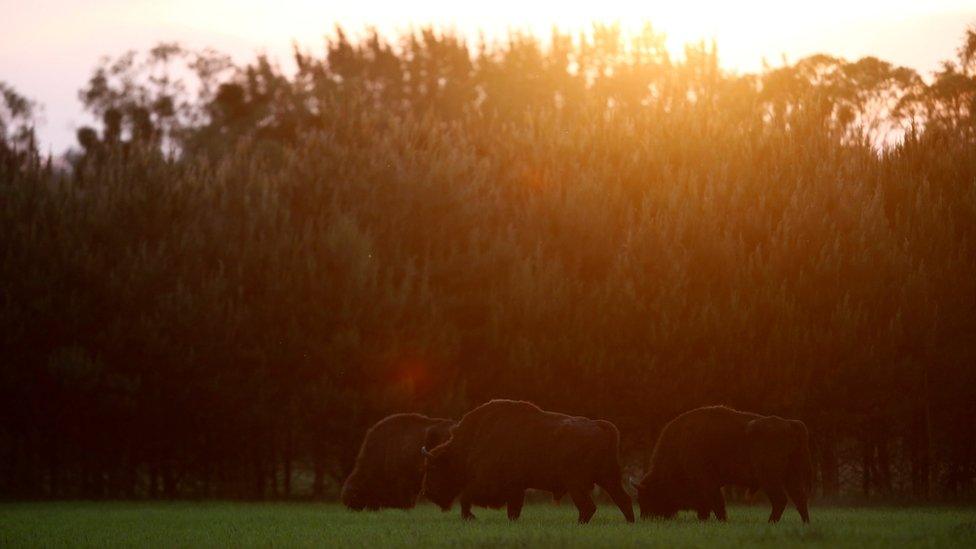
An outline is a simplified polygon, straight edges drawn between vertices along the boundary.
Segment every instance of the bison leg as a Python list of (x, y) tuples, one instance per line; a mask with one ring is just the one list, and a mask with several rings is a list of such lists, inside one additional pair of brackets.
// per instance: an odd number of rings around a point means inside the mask
[(709, 505), (717, 520), (724, 522), (727, 520), (726, 504), (720, 487), (716, 485), (709, 491)]
[(792, 482), (787, 484), (786, 490), (789, 497), (793, 502), (797, 509), (804, 523), (809, 523), (810, 521), (808, 506), (808, 498), (805, 490), (795, 483)]
[(512, 493), (507, 503), (507, 515), (510, 521), (514, 521), (519, 518), (523, 507), (525, 494), (524, 490), (517, 490)]
[(700, 500), (696, 511), (700, 520), (708, 520), (710, 513), (714, 512), (716, 519), (724, 522), (727, 518), (724, 498), (719, 485), (710, 481), (703, 480), (699, 486), (700, 494)]
[(582, 524), (588, 523), (596, 511), (596, 507), (588, 490), (577, 487), (569, 488), (569, 493), (579, 512), (578, 522)]
[(521, 491), (512, 492), (512, 494), (508, 499), (508, 520), (517, 520), (522, 514), (522, 506), (525, 502), (525, 490), (519, 490)]
[(618, 478), (617, 480), (598, 483), (601, 488), (608, 493), (616, 505), (625, 517), (626, 521), (631, 523), (635, 521), (631, 497), (626, 493)]
[(562, 497), (566, 495), (566, 489), (561, 489), (563, 490), (558, 490), (553, 492), (553, 500), (552, 500), (554, 505), (560, 505)]
[(772, 510), (768, 520), (771, 523), (775, 523), (779, 521), (785, 509), (787, 502), (787, 496), (782, 486), (778, 484), (767, 486), (764, 489), (772, 505)]
[(466, 521), (473, 520), (476, 518), (471, 511), (471, 501), (463, 495), (460, 499), (461, 515), (462, 519)]

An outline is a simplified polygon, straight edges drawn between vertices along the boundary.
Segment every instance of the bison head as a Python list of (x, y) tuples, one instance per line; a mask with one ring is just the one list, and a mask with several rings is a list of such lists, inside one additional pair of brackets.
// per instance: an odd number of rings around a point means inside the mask
[(454, 428), (457, 422), (448, 420), (437, 423), (427, 428), (425, 433), (423, 446), (428, 449), (433, 449), (447, 441), (451, 436)]
[(639, 483), (631, 482), (637, 490), (637, 499), (640, 510), (641, 518), (645, 519), (654, 517), (663, 518), (670, 518), (674, 517), (678, 510), (679, 506), (674, 499), (672, 492), (665, 483), (646, 478)]
[(442, 510), (449, 510), (461, 490), (462, 480), (458, 461), (451, 451), (450, 444), (443, 444), (431, 450), (422, 447), (422, 452), (425, 458), (425, 471), (422, 489), (422, 494), (432, 502), (441, 507)]
[(350, 509), (356, 511), (360, 511), (364, 509), (366, 505), (354, 483), (347, 480), (342, 489), (340, 498), (343, 504)]

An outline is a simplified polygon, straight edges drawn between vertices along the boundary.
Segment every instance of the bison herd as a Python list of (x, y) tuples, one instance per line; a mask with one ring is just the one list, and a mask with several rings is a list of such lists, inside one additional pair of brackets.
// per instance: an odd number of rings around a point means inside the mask
[[(380, 421), (367, 432), (353, 470), (342, 488), (342, 502), (351, 509), (412, 508), (421, 495), (447, 511), (458, 499), (463, 520), (474, 519), (471, 507), (506, 508), (511, 521), (519, 518), (527, 489), (548, 491), (558, 498), (568, 494), (577, 508), (579, 522), (586, 524), (597, 510), (590, 492), (596, 484), (611, 498), (629, 523), (635, 521), (631, 497), (623, 487), (619, 453), (619, 432), (611, 422), (546, 411), (527, 401), (493, 400), (470, 411), (457, 422), (414, 414), (395, 414)], [(722, 522), (727, 517), (722, 487), (735, 486), (766, 493), (773, 508), (768, 521), (778, 522), (790, 498), (804, 522), (809, 522), (807, 500), (811, 491), (812, 471), (807, 429), (801, 421), (737, 411), (723, 406), (698, 408), (678, 416), (663, 428), (655, 445), (645, 476), (635, 485), (641, 517), (671, 518), (680, 510), (694, 510), (702, 521), (713, 515)]]

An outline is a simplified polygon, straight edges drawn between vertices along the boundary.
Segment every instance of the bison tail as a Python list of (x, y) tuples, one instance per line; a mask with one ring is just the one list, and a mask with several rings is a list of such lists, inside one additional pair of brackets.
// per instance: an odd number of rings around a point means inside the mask
[(605, 466), (607, 473), (619, 478), (621, 470), (619, 458), (620, 434), (618, 429), (613, 423), (603, 420), (596, 420), (597, 424), (605, 434), (604, 445)]

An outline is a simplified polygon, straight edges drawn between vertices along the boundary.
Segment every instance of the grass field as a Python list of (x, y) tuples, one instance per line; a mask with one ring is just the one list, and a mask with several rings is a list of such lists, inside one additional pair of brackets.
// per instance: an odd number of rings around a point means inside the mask
[(923, 547), (976, 547), (976, 510), (952, 508), (813, 508), (813, 524), (804, 527), (793, 509), (789, 507), (782, 523), (769, 526), (765, 521), (767, 510), (762, 507), (731, 507), (729, 523), (699, 523), (690, 513), (668, 522), (642, 521), (628, 526), (615, 508), (602, 506), (590, 525), (575, 525), (576, 512), (571, 505), (556, 506), (545, 504), (527, 506), (519, 523), (509, 523), (503, 511), (479, 510), (476, 522), (462, 523), (456, 509), (445, 514), (426, 504), (411, 512), (352, 513), (334, 504), (176, 503), (0, 503), (0, 547), (110, 546), (447, 546), (522, 546), (526, 547), (627, 546), (695, 547), (737, 546), (874, 547), (908, 546)]

